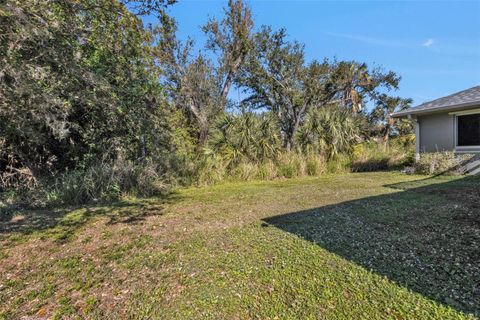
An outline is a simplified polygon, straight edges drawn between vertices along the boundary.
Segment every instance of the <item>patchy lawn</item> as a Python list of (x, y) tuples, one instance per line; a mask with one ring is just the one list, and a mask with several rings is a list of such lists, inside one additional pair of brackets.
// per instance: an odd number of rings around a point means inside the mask
[(17, 319), (26, 316), (37, 319), (48, 318), (118, 319), (122, 318), (211, 319), (474, 319), (480, 315), (480, 178), (429, 178), (391, 173), (365, 173), (268, 182), (233, 183), (203, 188), (184, 189), (165, 200), (153, 199), (127, 201), (106, 207), (89, 207), (72, 210), (21, 212), (3, 216), (0, 221), (0, 318)]

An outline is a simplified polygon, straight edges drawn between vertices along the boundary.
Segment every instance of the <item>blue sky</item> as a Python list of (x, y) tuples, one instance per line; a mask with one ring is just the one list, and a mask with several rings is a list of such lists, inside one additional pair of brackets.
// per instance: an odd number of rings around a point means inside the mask
[[(414, 98), (414, 105), (480, 84), (480, 0), (473, 1), (299, 1), (251, 0), (247, 2), (252, 9), (256, 25), (270, 25), (276, 28), (285, 27), (290, 37), (304, 43), (307, 59), (333, 58), (362, 61), (397, 72), (403, 77), (397, 95)], [(203, 44), (204, 38), (199, 28), (211, 17), (220, 17), (226, 1), (181, 0), (168, 11), (179, 23), (179, 34), (181, 38), (191, 35), (198, 43)]]

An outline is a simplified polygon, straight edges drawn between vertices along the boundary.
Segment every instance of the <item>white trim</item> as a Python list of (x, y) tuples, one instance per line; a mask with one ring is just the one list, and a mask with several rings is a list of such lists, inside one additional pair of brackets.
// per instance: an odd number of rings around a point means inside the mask
[(456, 153), (467, 154), (475, 154), (480, 153), (480, 148), (476, 147), (475, 148), (465, 149), (457, 149), (459, 148), (454, 149), (455, 154)]
[(449, 115), (454, 115), (458, 116), (467, 115), (480, 114), (480, 108), (475, 109), (467, 110), (455, 112), (450, 112)]
[(415, 135), (416, 139), (415, 144), (416, 151), (415, 155), (415, 159), (416, 161), (420, 160), (420, 135), (421, 137), (420, 130), (420, 124), (417, 117), (413, 117), (410, 115), (409, 114), (409, 118), (412, 118), (415, 124)]

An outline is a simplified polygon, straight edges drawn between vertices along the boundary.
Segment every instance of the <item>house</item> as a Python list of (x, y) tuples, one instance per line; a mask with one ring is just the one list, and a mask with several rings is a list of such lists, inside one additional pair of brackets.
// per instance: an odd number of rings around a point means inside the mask
[(480, 154), (480, 86), (476, 86), (469, 89), (452, 94), (393, 114), (394, 118), (407, 117), (413, 119), (415, 123), (416, 145), (417, 158), (422, 153), (428, 152), (451, 151), (457, 153)]

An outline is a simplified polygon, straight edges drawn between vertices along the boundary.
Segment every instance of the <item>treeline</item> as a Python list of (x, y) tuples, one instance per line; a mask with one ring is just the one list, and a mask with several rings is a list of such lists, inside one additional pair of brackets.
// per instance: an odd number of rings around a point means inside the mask
[[(172, 184), (208, 183), (234, 175), (243, 178), (270, 178), (303, 174), (317, 174), (341, 163), (353, 164), (355, 155), (364, 162), (368, 152), (377, 157), (381, 168), (390, 165), (389, 138), (411, 134), (412, 127), (409, 122), (389, 118), (392, 112), (408, 107), (411, 101), (392, 95), (399, 85), (400, 78), (397, 74), (354, 61), (306, 60), (303, 44), (288, 38), (287, 30), (255, 25), (250, 8), (241, 0), (229, 1), (221, 18), (208, 20), (202, 28), (207, 40), (204, 44), (195, 43), (193, 39), (178, 40), (176, 22), (167, 13), (167, 7), (175, 3), (170, 0), (6, 0), (0, 4), (0, 191), (21, 190), (38, 191), (40, 202), (51, 201), (74, 203), (116, 198), (123, 194), (150, 195), (163, 192)], [(412, 141), (406, 138), (396, 141), (396, 150), (404, 150)], [(156, 24), (144, 25), (141, 18), (147, 15), (157, 17)], [(230, 98), (232, 89), (242, 91), (242, 101), (234, 101)], [(364, 153), (359, 157), (358, 144), (363, 142)], [(379, 161), (377, 150), (385, 153)]]

